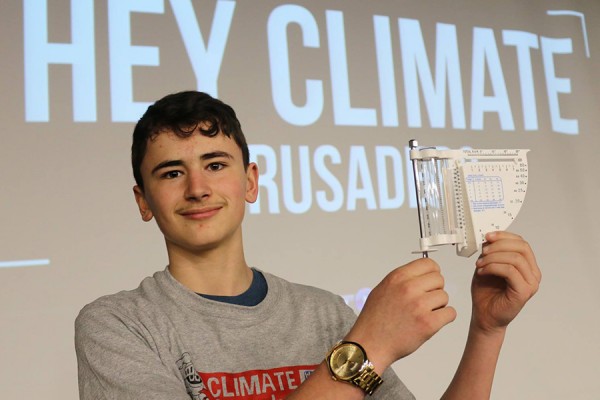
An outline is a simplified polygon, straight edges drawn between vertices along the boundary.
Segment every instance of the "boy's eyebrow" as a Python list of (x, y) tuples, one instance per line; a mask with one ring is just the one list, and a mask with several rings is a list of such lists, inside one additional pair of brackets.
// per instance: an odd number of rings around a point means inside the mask
[(223, 158), (234, 159), (234, 158), (231, 154), (224, 151), (215, 151), (213, 152), (205, 153), (200, 156), (201, 160), (209, 160), (215, 158)]
[(152, 175), (157, 171), (161, 169), (176, 166), (180, 166), (184, 163), (180, 160), (167, 160), (162, 162), (161, 162), (154, 167), (151, 172)]
[[(213, 152), (205, 153), (200, 156), (200, 159), (205, 161), (216, 158), (222, 158), (235, 159), (232, 155), (226, 152), (222, 151), (215, 151)], [(184, 165), (183, 160), (166, 160), (158, 164), (152, 169), (151, 174), (153, 174), (160, 169)]]

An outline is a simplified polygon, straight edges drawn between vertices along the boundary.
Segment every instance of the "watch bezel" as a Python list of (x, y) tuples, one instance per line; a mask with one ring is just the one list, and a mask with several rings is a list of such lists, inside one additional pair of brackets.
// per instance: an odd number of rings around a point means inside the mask
[[(363, 372), (364, 367), (368, 362), (366, 352), (360, 344), (349, 341), (340, 341), (332, 348), (327, 357), (327, 364), (331, 374), (334, 379), (343, 381), (350, 382), (357, 377)], [(338, 372), (340, 366), (333, 365), (337, 360), (336, 356), (341, 352), (348, 351), (347, 348), (358, 349), (362, 359), (360, 363), (356, 363), (359, 367), (350, 374), (341, 374)]]

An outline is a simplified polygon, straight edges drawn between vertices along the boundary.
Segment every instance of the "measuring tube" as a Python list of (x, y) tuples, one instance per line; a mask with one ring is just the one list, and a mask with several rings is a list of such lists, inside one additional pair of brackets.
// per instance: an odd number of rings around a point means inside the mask
[[(419, 177), (419, 173), (418, 160), (412, 160), (413, 170), (413, 176), (414, 180), (418, 213), (419, 224), (420, 234), (421, 239), (425, 238), (424, 227), (424, 216), (422, 210), (420, 199), (421, 187), (421, 180)], [(418, 148), (418, 141), (413, 139), (409, 141), (409, 146), (411, 150)], [(423, 258), (428, 258), (428, 252), (423, 250), (422, 254)]]
[[(433, 158), (413, 159), (413, 169), (415, 182), (420, 231), (422, 242), (422, 248), (428, 249), (427, 241), (431, 241), (431, 244), (436, 244), (438, 238), (446, 238), (456, 233), (454, 194), (454, 178), (452, 174), (455, 170), (451, 167), (451, 163), (449, 159), (431, 157)], [(410, 149), (417, 149), (418, 143), (412, 139), (409, 143)], [(428, 250), (423, 250), (423, 257), (428, 257)]]

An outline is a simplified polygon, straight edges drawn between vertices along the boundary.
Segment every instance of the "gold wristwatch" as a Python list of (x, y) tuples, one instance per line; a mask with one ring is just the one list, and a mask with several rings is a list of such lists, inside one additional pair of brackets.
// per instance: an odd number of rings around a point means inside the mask
[(379, 375), (375, 372), (372, 364), (368, 359), (365, 351), (363, 347), (357, 343), (348, 341), (340, 341), (331, 349), (326, 358), (326, 362), (333, 379), (337, 381), (341, 381), (350, 383), (358, 387), (371, 396), (383, 381)]

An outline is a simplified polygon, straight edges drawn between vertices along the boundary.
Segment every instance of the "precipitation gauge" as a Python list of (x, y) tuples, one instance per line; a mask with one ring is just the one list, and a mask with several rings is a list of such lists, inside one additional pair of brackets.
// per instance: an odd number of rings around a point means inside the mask
[(429, 251), (435, 251), (434, 246), (454, 244), (458, 255), (468, 257), (478, 251), (485, 240), (486, 233), (507, 228), (517, 215), (524, 201), (528, 180), (527, 149), (483, 149), (441, 150), (431, 147), (419, 148), (417, 140), (411, 140), (409, 144), (414, 176), (420, 229), (420, 248), (417, 252), (428, 258)]

